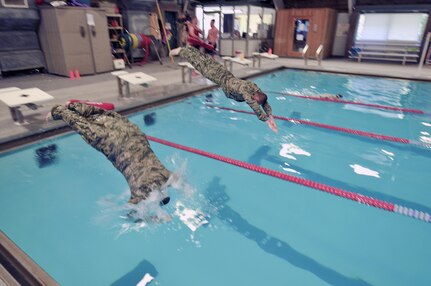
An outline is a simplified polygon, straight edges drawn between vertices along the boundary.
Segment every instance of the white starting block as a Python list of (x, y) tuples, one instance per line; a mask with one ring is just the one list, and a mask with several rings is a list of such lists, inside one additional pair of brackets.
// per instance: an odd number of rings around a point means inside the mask
[(258, 62), (258, 68), (262, 67), (261, 66), (261, 59), (263, 58), (270, 59), (274, 60), (279, 58), (279, 56), (274, 54), (270, 54), (266, 52), (264, 53), (260, 53), (256, 52), (254, 53), (253, 54), (253, 67), (255, 67), (255, 62), (257, 58)]
[(189, 83), (193, 82), (192, 81), (192, 72), (196, 69), (188, 62), (180, 62), (177, 64), (181, 67), (182, 75), (182, 83), (185, 83), (185, 78), (186, 70), (187, 70), (189, 77)]
[(222, 58), (224, 61), (224, 65), (227, 69), (227, 65), (228, 61), (230, 63), (230, 67), (229, 69), (232, 73), (232, 67), (233, 63), (235, 63), (246, 66), (249, 66), (250, 63), (252, 63), (252, 61), (244, 58), (245, 59), (241, 59), (240, 57), (222, 57)]
[(117, 77), (118, 88), (120, 97), (124, 97), (123, 92), (123, 86), (127, 87), (126, 88), (126, 92), (125, 96), (130, 98), (130, 84), (138, 85), (147, 84), (154, 81), (157, 81), (157, 79), (142, 72), (129, 73), (126, 71), (117, 71), (115, 72), (111, 72), (111, 74)]
[(14, 123), (18, 125), (26, 124), (29, 123), (25, 121), (22, 113), (19, 109), (23, 104), (34, 110), (39, 107), (35, 103), (43, 102), (54, 99), (54, 97), (43, 91), (37, 88), (21, 89), (14, 87), (10, 88), (0, 89), (0, 100), (2, 101), (9, 107)]

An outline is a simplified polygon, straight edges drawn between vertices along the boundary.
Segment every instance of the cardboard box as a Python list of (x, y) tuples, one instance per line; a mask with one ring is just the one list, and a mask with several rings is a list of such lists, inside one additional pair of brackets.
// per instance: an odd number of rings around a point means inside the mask
[(113, 59), (114, 68), (117, 69), (124, 69), (125, 67), (125, 63), (123, 59), (115, 59), (114, 61)]

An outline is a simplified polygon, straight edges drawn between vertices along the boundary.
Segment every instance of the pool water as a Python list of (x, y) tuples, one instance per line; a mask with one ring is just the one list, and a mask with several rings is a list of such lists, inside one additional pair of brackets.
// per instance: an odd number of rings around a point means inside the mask
[[(148, 273), (155, 277), (151, 285), (431, 285), (429, 267), (431, 227), (428, 223), (361, 204), (325, 193), (153, 142), (150, 146), (169, 170), (178, 170), (189, 186), (181, 190), (169, 189), (172, 199), (164, 209), (173, 216), (173, 221), (162, 224), (138, 224), (125, 218), (128, 189), (125, 179), (102, 154), (90, 147), (76, 133), (70, 133), (0, 155), (0, 229), (6, 234), (62, 285), (135, 285)], [(278, 120), (279, 133), (275, 134), (255, 116), (206, 107), (208, 100), (213, 105), (250, 111), (248, 105), (228, 100), (219, 89), (201, 95), (133, 115), (129, 119), (149, 135), (306, 179), (431, 213), (431, 149), (410, 145), (386, 142)], [(430, 83), (291, 70), (285, 70), (253, 79), (265, 91), (283, 91), (309, 95), (324, 93), (341, 93), (344, 99), (431, 111)], [(348, 105), (308, 100), (268, 92), (273, 114), (410, 139), (416, 142), (428, 142), (431, 137), (431, 117)], [(192, 231), (175, 213), (179, 204), (203, 214), (208, 223)]]

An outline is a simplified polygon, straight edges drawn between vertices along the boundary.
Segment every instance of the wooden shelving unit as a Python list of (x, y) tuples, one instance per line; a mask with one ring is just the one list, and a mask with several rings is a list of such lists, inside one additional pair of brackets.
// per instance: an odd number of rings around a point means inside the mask
[(121, 14), (106, 14), (108, 26), (109, 36), (111, 44), (111, 48), (113, 56), (117, 59), (123, 59), (125, 63), (126, 64), (130, 67), (132, 66), (131, 65), (126, 52), (125, 50), (121, 48), (118, 38), (120, 34), (124, 33), (123, 23), (123, 19)]

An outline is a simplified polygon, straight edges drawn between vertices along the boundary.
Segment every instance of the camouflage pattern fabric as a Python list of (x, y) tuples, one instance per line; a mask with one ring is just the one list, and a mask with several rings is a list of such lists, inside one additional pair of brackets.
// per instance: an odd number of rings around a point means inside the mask
[(265, 112), (262, 111), (258, 102), (253, 97), (254, 94), (261, 91), (255, 83), (237, 78), (222, 65), (207, 55), (192, 47), (188, 47), (186, 48), (182, 48), (179, 54), (180, 57), (184, 58), (200, 72), (205, 77), (220, 86), (223, 90), (228, 98), (241, 102), (245, 101), (253, 110), (259, 119), (263, 121), (268, 120), (268, 115), (273, 114), (270, 106), (267, 102), (261, 106)]
[(123, 174), (127, 181), (130, 188), (131, 194), (130, 203), (137, 203), (142, 200), (145, 200), (153, 190), (160, 190), (168, 180), (170, 173), (163, 165), (154, 154), (146, 137), (138, 127), (130, 122), (128, 119), (113, 111), (107, 111), (100, 108), (80, 103), (71, 103), (67, 107), (59, 105), (54, 107), (51, 112), (54, 120), (62, 119), (74, 130), (78, 132), (86, 142), (105, 155), (119, 171)]

